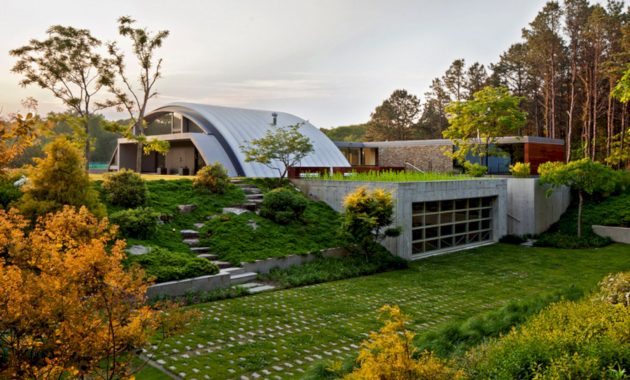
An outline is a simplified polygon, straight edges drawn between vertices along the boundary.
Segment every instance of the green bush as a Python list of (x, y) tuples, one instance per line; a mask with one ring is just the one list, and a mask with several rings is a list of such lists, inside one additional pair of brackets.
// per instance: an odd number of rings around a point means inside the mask
[[(612, 241), (608, 238), (602, 237), (592, 233), (584, 234), (581, 238), (574, 235), (561, 232), (549, 232), (539, 236), (534, 243), (535, 246), (544, 247), (550, 247), (566, 249), (593, 248), (602, 247), (611, 244)], [(587, 230), (591, 230), (590, 226)]]
[(219, 268), (213, 263), (206, 259), (197, 257), (190, 253), (174, 252), (160, 248), (153, 248), (151, 252), (143, 255), (131, 256), (128, 259), (128, 264), (136, 263), (143, 267), (147, 275), (155, 278), (157, 282), (164, 282), (215, 274), (219, 272)]
[(526, 178), (530, 176), (531, 172), (531, 168), (530, 163), (525, 163), (517, 162), (513, 165), (510, 165), (509, 169), (513, 177), (520, 178)]
[(146, 207), (139, 207), (141, 208), (123, 210), (113, 213), (110, 217), (111, 222), (118, 225), (120, 229), (120, 233), (127, 238), (147, 239), (155, 235), (157, 228), (157, 219), (159, 215), (150, 208)]
[(271, 220), (279, 224), (288, 224), (294, 221), (302, 220), (301, 219), (307, 207), (307, 201), (301, 194), (286, 188), (278, 188), (265, 194), (260, 209), (260, 216)]
[(8, 207), (11, 202), (17, 201), (21, 197), (22, 193), (20, 189), (12, 184), (18, 179), (8, 178), (4, 178), (0, 177), (0, 206), (4, 208)]
[(127, 208), (134, 208), (142, 206), (146, 204), (148, 196), (147, 186), (139, 174), (130, 170), (124, 169), (116, 173), (106, 175), (102, 185), (107, 200), (111, 205)]
[(489, 169), (485, 166), (477, 163), (472, 163), (467, 161), (464, 164), (465, 173), (473, 177), (481, 177), (485, 175)]
[(197, 190), (206, 191), (211, 193), (220, 194), (226, 193), (230, 185), (228, 173), (224, 166), (220, 162), (215, 162), (214, 164), (206, 166), (199, 170), (193, 182), (193, 187)]

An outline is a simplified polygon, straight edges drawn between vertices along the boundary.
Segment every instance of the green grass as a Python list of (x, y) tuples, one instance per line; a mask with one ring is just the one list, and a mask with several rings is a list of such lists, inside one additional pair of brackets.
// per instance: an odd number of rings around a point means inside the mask
[[(393, 182), (408, 182), (431, 181), (462, 180), (473, 179), (473, 177), (467, 175), (429, 172), (422, 173), (418, 172), (402, 171), (382, 171), (380, 172), (371, 171), (367, 172), (354, 172), (345, 174), (341, 173), (336, 173), (322, 177), (312, 177), (313, 180), (351, 181)], [(308, 176), (304, 179), (310, 179)]]
[[(303, 221), (298, 221), (285, 225), (280, 225), (253, 213), (248, 213), (237, 215), (230, 214), (211, 219), (200, 232), (201, 244), (210, 247), (212, 253), (216, 253), (220, 259), (236, 264), (272, 257), (281, 257), (293, 254), (303, 254), (343, 245), (344, 243), (338, 234), (340, 223), (340, 216), (325, 203), (308, 200), (308, 204), (303, 217)], [(256, 230), (249, 224), (252, 220), (257, 226)]]
[[(446, 323), (465, 320), (500, 308), (511, 302), (540, 296), (544, 297), (572, 286), (579, 291), (590, 292), (607, 273), (630, 270), (630, 247), (616, 244), (599, 249), (566, 250), (546, 248), (535, 248), (498, 244), (415, 262), (408, 269), (227, 300), (192, 306), (202, 312), (203, 318), (186, 333), (168, 340), (161, 349), (149, 352), (157, 360), (164, 360), (166, 368), (189, 377), (203, 378), (205, 374), (214, 379), (251, 377), (254, 372), (264, 377), (300, 378), (307, 369), (318, 362), (346, 359), (356, 355), (358, 346), (368, 333), (381, 327), (376, 320), (377, 309), (385, 303), (398, 304), (410, 318), (410, 328), (419, 333), (435, 331)], [(265, 376), (263, 370), (271, 372)]]

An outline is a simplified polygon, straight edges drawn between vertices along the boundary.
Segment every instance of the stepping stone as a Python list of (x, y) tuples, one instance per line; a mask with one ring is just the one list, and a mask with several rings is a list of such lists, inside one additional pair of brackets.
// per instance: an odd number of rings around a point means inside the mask
[(183, 239), (182, 241), (183, 243), (188, 245), (191, 247), (195, 247), (199, 245), (199, 239)]
[(255, 294), (258, 293), (275, 289), (275, 286), (267, 285), (257, 287), (251, 288), (250, 287), (249, 291), (251, 294)]
[(133, 245), (124, 250), (128, 253), (132, 255), (143, 255), (148, 253), (151, 252), (152, 248), (141, 245)]
[(190, 248), (191, 252), (200, 254), (209, 252), (210, 250), (210, 248), (208, 247), (192, 247)]
[(204, 227), (205, 225), (205, 223), (196, 223), (192, 225), (198, 230)]
[(182, 238), (187, 239), (195, 239), (199, 237), (199, 235), (198, 231), (190, 229), (185, 229), (180, 231)]
[(230, 213), (238, 215), (240, 215), (247, 212), (251, 212), (249, 210), (241, 208), (233, 207), (226, 207), (228, 208), (223, 208), (222, 211), (225, 214)]
[(249, 200), (254, 200), (263, 199), (264, 197), (264, 195), (262, 194), (246, 194), (246, 199)]
[(253, 202), (247, 202), (242, 204), (236, 205), (234, 207), (247, 210), (251, 212), (255, 212), (257, 210), (259, 203)]
[(261, 194), (262, 192), (259, 188), (255, 187), (243, 187), (241, 188), (245, 194)]
[(256, 229), (257, 231), (258, 226), (255, 220), (251, 219), (246, 223), (255, 231)]
[(211, 262), (213, 263), (219, 267), (221, 269), (232, 267), (232, 264), (228, 262), (217, 260)]
[(244, 283), (239, 285), (239, 286), (247, 289), (252, 288), (263, 286), (264, 284), (254, 282), (250, 282), (248, 283)]
[(193, 204), (186, 204), (184, 205), (178, 205), (177, 208), (180, 213), (189, 213), (193, 211), (197, 208), (197, 205)]
[(198, 258), (203, 258), (208, 260), (213, 261), (218, 259), (218, 256), (214, 254), (204, 253), (202, 254), (197, 255)]

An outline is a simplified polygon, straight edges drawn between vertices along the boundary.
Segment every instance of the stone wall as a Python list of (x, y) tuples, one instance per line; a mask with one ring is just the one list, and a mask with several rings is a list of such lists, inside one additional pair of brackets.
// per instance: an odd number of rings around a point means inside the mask
[(426, 146), (380, 146), (378, 149), (378, 158), (380, 166), (396, 166), (410, 168), (404, 163), (408, 162), (420, 169), (424, 171), (441, 172), (447, 172), (453, 169), (452, 159), (448, 157), (443, 153), (445, 149), (451, 149), (450, 145), (430, 145)]

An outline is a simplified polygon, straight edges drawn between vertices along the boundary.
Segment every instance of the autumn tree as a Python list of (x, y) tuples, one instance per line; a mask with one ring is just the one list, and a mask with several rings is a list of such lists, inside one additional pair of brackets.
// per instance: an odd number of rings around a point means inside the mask
[(0, 178), (6, 175), (6, 170), (10, 162), (23, 153), (25, 149), (32, 145), (35, 140), (41, 133), (43, 129), (42, 124), (38, 117), (34, 114), (29, 112), (25, 115), (17, 114), (7, 121), (0, 121)]
[(97, 191), (90, 185), (88, 175), (84, 170), (86, 162), (79, 149), (65, 136), (60, 136), (45, 147), (46, 158), (35, 158), (36, 165), (28, 171), (29, 182), (25, 187), (25, 192), (18, 205), (24, 214), (34, 218), (49, 212), (61, 210), (64, 205), (85, 206), (96, 215), (101, 216), (105, 214), (104, 206), (100, 203)]
[(101, 46), (101, 41), (96, 38), (86, 29), (78, 29), (66, 26), (54, 25), (47, 30), (48, 38), (44, 40), (32, 39), (27, 45), (11, 50), (10, 54), (18, 59), (12, 69), (14, 73), (21, 74), (23, 78), (20, 83), (22, 86), (35, 85), (50, 92), (58, 99), (76, 116), (80, 118), (86, 138), (84, 140), (84, 150), (85, 158), (89, 163), (90, 155), (89, 122), (95, 112), (103, 107), (95, 103), (95, 97), (103, 87), (100, 81), (100, 70), (103, 60), (97, 49)]
[(271, 126), (263, 138), (254, 139), (241, 146), (241, 150), (245, 155), (246, 162), (256, 162), (278, 171), (280, 182), (286, 176), (289, 168), (297, 165), (313, 151), (313, 146), (309, 138), (300, 132), (301, 122), (293, 125), (282, 127)]
[(417, 137), (417, 123), (420, 115), (419, 100), (416, 96), (409, 93), (405, 90), (401, 89), (395, 91), (380, 105), (375, 110), (372, 114), (365, 137), (369, 141), (398, 140), (409, 140)]
[(107, 47), (110, 56), (101, 67), (100, 83), (107, 88), (113, 96), (112, 100), (102, 103), (106, 107), (114, 106), (126, 111), (130, 118), (130, 126), (124, 126), (120, 132), (126, 137), (135, 141), (137, 146), (136, 157), (136, 171), (141, 172), (142, 153), (147, 154), (154, 151), (164, 154), (170, 149), (168, 142), (155, 139), (148, 140), (144, 133), (146, 126), (145, 118), (148, 102), (157, 95), (154, 87), (158, 79), (162, 77), (162, 58), (155, 58), (155, 51), (161, 47), (163, 42), (168, 36), (169, 32), (164, 30), (153, 33), (144, 28), (135, 28), (135, 20), (126, 16), (118, 18), (119, 34), (131, 41), (133, 54), (140, 72), (139, 77), (135, 81), (128, 75), (125, 55), (116, 42), (110, 42)]
[(582, 232), (582, 212), (585, 194), (591, 195), (598, 193), (612, 192), (615, 188), (618, 180), (618, 176), (616, 172), (610, 168), (602, 164), (593, 161), (589, 158), (584, 158), (577, 161), (573, 161), (565, 164), (557, 162), (548, 162), (539, 166), (538, 171), (541, 183), (551, 185), (552, 187), (567, 186), (574, 190), (578, 193), (578, 199), (577, 236), (581, 238)]
[(512, 134), (524, 125), (526, 118), (526, 113), (521, 110), (519, 106), (521, 98), (516, 96), (510, 95), (508, 89), (504, 87), (494, 87), (488, 86), (473, 95), (473, 99), (467, 101), (450, 103), (446, 109), (449, 115), (449, 128), (443, 132), (444, 137), (451, 139), (457, 150), (451, 155), (463, 164), (470, 153), (483, 157), (487, 167), (488, 155), (497, 154), (492, 148), (499, 137)]
[(132, 370), (130, 366), (133, 350), (143, 347), (158, 329), (161, 315), (144, 304), (148, 284), (143, 273), (137, 266), (125, 271), (121, 261), (126, 257), (124, 241), (113, 241), (116, 231), (105, 219), (97, 219), (85, 208), (77, 209), (67, 206), (58, 212), (44, 216), (34, 226), (14, 209), (7, 211), (0, 210), (0, 304), (0, 378), (92, 378), (115, 379), (128, 377)]

